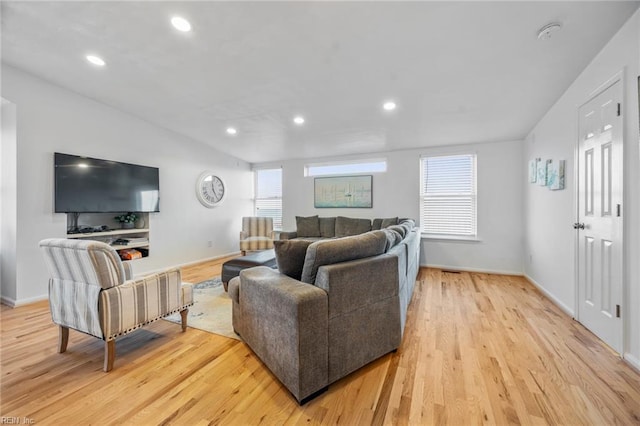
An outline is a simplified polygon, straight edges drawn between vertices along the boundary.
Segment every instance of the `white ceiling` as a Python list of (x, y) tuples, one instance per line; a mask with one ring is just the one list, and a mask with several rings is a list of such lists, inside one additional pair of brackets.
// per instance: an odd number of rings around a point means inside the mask
[[(250, 162), (355, 154), (438, 145), (522, 139), (636, 9), (640, 2), (476, 2), (31, 2), (2, 0), (2, 61), (79, 93), (185, 135)], [(548, 41), (537, 40), (537, 30), (551, 21), (561, 21), (564, 28)], [(192, 33), (179, 33), (168, 23), (172, 15), (181, 15), (193, 23)], [(90, 52), (104, 57), (108, 66), (98, 70), (83, 59)], [(382, 101), (393, 98), (399, 106), (392, 114), (381, 111)], [(293, 114), (303, 114), (307, 121), (301, 128), (292, 123)], [(228, 126), (238, 127), (238, 134), (232, 138), (224, 132)]]

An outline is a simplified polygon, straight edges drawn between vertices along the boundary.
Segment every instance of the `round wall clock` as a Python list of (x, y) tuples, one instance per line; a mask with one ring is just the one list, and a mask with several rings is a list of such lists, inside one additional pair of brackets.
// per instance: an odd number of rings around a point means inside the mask
[(210, 208), (217, 206), (223, 201), (226, 193), (226, 188), (223, 180), (209, 171), (204, 171), (199, 177), (196, 183), (196, 194), (198, 199), (205, 207)]

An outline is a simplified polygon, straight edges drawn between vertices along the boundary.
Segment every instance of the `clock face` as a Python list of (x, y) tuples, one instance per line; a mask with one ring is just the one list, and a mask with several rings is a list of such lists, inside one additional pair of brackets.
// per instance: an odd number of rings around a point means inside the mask
[(222, 179), (210, 172), (204, 172), (199, 176), (196, 186), (196, 194), (201, 203), (205, 206), (210, 208), (219, 204), (223, 201), (226, 191), (225, 185)]

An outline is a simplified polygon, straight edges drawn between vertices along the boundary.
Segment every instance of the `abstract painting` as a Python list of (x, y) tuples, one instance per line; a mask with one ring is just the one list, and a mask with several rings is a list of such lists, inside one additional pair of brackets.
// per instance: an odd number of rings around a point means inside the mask
[(559, 190), (564, 189), (565, 179), (565, 160), (549, 160), (547, 163), (547, 185), (550, 190)]
[(538, 158), (537, 165), (537, 181), (538, 185), (542, 186), (546, 186), (547, 184), (547, 161), (539, 159)]
[(353, 176), (323, 177), (315, 178), (314, 183), (314, 208), (372, 208), (372, 175), (365, 176)]
[(529, 161), (529, 182), (532, 183), (536, 183), (537, 179), (537, 164), (539, 160), (540, 159), (534, 159)]

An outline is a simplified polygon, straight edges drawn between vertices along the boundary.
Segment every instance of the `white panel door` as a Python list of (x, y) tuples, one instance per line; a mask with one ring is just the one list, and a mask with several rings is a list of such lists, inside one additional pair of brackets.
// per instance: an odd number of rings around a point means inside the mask
[(578, 292), (579, 302), (577, 313), (578, 320), (617, 352), (622, 353), (622, 335), (623, 329), (621, 316), (623, 271), (622, 204), (623, 161), (622, 156), (622, 118), (620, 108), (622, 96), (622, 83), (618, 80), (580, 108), (578, 164), (578, 223), (574, 224), (578, 237)]

